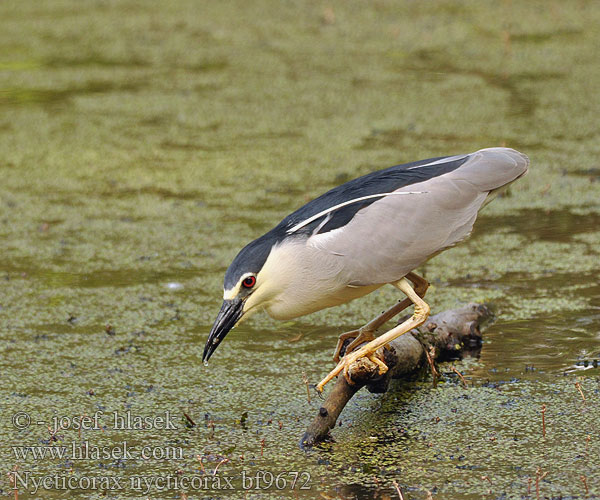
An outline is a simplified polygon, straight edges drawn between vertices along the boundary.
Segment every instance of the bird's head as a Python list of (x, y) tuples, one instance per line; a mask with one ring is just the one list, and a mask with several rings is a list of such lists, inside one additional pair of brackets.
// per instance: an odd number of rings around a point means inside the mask
[(203, 362), (207, 361), (231, 329), (238, 323), (266, 305), (273, 296), (273, 284), (272, 273), (267, 272), (266, 262), (275, 243), (268, 233), (262, 237), (252, 242), (242, 249), (226, 271), (224, 282), (224, 299), (220, 310), (209, 334), (203, 353)]

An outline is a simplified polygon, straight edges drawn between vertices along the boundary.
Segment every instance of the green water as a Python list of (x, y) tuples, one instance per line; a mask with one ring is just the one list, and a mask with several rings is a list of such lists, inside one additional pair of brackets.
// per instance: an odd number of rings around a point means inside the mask
[[(541, 498), (582, 498), (600, 494), (600, 371), (592, 363), (600, 357), (599, 223), (600, 5), (587, 1), (409, 2), (227, 1), (223, 2), (104, 0), (5, 1), (0, 3), (0, 422), (1, 494), (14, 497), (6, 473), (16, 467), (34, 477), (115, 478), (122, 482), (92, 489), (19, 488), (19, 498), (185, 498), (377, 498), (397, 498), (394, 480), (410, 499), (437, 499), (534, 498), (537, 469)], [(350, 304), (282, 324), (260, 316), (233, 331), (205, 368), (199, 361), (206, 335), (220, 305), (223, 272), (238, 250), (312, 197), (347, 179), (401, 162), (499, 145), (513, 146), (531, 156), (531, 173), (485, 210), (470, 241), (433, 259), (422, 270), (433, 285), (427, 296), (434, 312), (473, 301), (491, 302), (498, 318), (486, 331), (480, 358), (457, 363), (470, 385), (464, 390), (446, 364), (444, 381), (433, 390), (430, 380), (400, 385), (383, 397), (360, 393), (343, 412), (334, 442), (305, 454), (296, 444), (320, 405), (315, 395), (309, 405), (302, 373), (314, 384), (327, 373), (337, 333), (360, 325), (398, 297), (387, 288)], [(80, 446), (86, 439), (93, 446), (133, 448), (133, 458), (18, 458), (25, 446)], [(219, 463), (217, 477), (231, 476), (235, 489), (132, 489), (131, 478), (210, 477)], [(261, 471), (301, 473), (294, 492), (286, 475), (286, 489), (244, 490), (240, 477)], [(117, 429), (112, 417), (173, 415), (175, 428)], [(51, 441), (48, 429), (54, 418), (92, 416), (101, 411), (100, 428), (59, 430)], [(171, 455), (168, 459), (140, 457), (144, 445)], [(546, 436), (542, 436), (542, 405), (546, 405)]]

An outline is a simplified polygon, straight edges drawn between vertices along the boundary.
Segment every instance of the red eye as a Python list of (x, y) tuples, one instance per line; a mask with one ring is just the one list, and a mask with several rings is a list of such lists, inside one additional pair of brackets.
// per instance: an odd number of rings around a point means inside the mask
[(242, 285), (246, 288), (251, 288), (255, 285), (256, 281), (256, 277), (254, 276), (249, 276), (243, 280)]

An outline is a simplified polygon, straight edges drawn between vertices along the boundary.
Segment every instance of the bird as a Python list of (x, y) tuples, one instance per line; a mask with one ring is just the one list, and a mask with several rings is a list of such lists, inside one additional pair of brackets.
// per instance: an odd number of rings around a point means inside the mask
[[(335, 367), (316, 387), (320, 393), (326, 384), (341, 373), (353, 385), (348, 366), (363, 356), (375, 363), (380, 374), (387, 370), (386, 364), (375, 356), (375, 351), (401, 335), (422, 324), (429, 316), (430, 306), (423, 299), (429, 283), (414, 271), (431, 258), (462, 241), (470, 235), (479, 211), (512, 183), (527, 173), (530, 161), (526, 155), (507, 147), (491, 147), (467, 154), (432, 158), (394, 166), (367, 174), (335, 187), (288, 215), (271, 230), (244, 246), (228, 267), (224, 275), (223, 302), (208, 336), (203, 354), (205, 364), (232, 328), (258, 311), (264, 311), (274, 319), (289, 320), (362, 297), (389, 283), (407, 296), (361, 328), (340, 334), (334, 354)], [(406, 320), (376, 338), (375, 333), (383, 325), (410, 305), (414, 305), (413, 314)], [(352, 339), (341, 357), (344, 342)]]

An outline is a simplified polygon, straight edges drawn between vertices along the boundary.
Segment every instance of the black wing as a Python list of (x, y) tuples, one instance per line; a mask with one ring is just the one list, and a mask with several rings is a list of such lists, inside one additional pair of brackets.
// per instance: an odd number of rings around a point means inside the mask
[[(288, 232), (305, 221), (333, 207), (344, 205), (315, 219), (309, 223), (292, 232), (300, 234), (313, 234), (317, 228), (316, 234), (325, 233), (344, 226), (350, 222), (357, 212), (379, 199), (376, 195), (384, 196), (398, 189), (442, 175), (457, 169), (468, 159), (470, 155), (433, 158), (395, 166), (382, 170), (370, 173), (336, 187), (308, 203), (285, 218), (275, 229)], [(329, 220), (323, 224), (327, 216)]]

